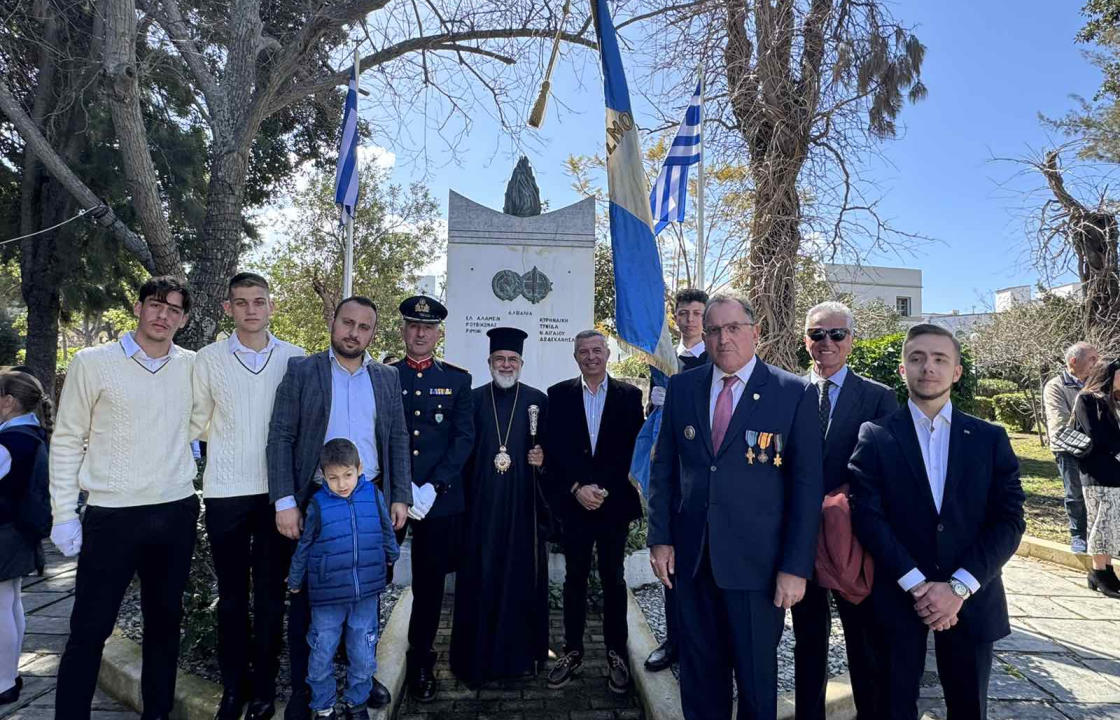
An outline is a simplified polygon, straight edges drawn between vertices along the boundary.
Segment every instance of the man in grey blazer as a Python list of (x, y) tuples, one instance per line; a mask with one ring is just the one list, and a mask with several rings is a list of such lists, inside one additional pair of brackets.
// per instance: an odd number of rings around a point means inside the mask
[[(270, 497), (275, 506), (277, 530), (289, 539), (293, 550), (302, 528), (304, 506), (317, 487), (318, 460), (322, 446), (331, 439), (345, 437), (357, 445), (365, 476), (381, 488), (389, 502), (395, 529), (403, 528), (412, 501), (409, 444), (397, 369), (375, 362), (366, 351), (376, 330), (377, 312), (372, 300), (354, 295), (338, 303), (331, 325), (330, 350), (290, 361), (284, 378), (277, 389), (266, 449)], [(306, 592), (292, 595), (289, 608), (288, 637), (292, 693), (285, 715), (286, 720), (310, 718), (309, 692), (306, 683), (308, 657), (307, 632), (311, 617)], [(369, 702), (372, 707), (383, 707), (391, 701), (388, 689), (375, 679)]]

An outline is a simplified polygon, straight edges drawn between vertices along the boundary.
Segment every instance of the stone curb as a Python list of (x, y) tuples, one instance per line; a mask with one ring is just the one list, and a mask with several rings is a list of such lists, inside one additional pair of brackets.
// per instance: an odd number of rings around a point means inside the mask
[(1020, 556), (1033, 558), (1076, 569), (1088, 571), (1092, 566), (1091, 555), (1072, 552), (1067, 545), (1052, 541), (1024, 535), (1015, 553)]
[[(636, 692), (646, 720), (683, 720), (679, 684), (671, 671), (652, 673), (644, 669), (645, 658), (659, 645), (632, 592), (628, 590), (627, 624), (628, 628), (628, 654)], [(848, 674), (830, 679), (826, 691), (826, 716), (832, 720), (851, 720), (856, 717), (854, 701)], [(778, 720), (794, 720), (794, 693), (786, 692), (778, 696)]]
[[(411, 613), (412, 601), (411, 588), (405, 588), (397, 600), (378, 645), (377, 659), (378, 665), (377, 678), (391, 690), (393, 700), (389, 707), (371, 713), (371, 720), (389, 720), (394, 714), (400, 702), (405, 682), (408, 620)], [(99, 686), (112, 698), (137, 711), (141, 711), (140, 684), (142, 657), (140, 645), (115, 631), (106, 644), (98, 679)], [(222, 695), (220, 685), (179, 670), (176, 682), (175, 701), (170, 720), (212, 720)], [(283, 717), (284, 705), (280, 703), (275, 717)]]

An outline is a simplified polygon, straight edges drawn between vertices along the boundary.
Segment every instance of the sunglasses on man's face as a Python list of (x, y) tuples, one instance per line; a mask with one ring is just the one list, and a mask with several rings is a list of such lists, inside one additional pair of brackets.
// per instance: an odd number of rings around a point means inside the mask
[(827, 336), (834, 342), (839, 343), (846, 339), (850, 335), (851, 330), (847, 328), (834, 328), (830, 329), (814, 328), (806, 330), (806, 335), (812, 342), (820, 342)]

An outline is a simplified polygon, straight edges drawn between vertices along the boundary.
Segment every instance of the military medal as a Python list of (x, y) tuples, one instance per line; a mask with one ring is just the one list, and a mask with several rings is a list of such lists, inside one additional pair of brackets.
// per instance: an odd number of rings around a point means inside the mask
[(517, 400), (519, 395), (520, 382), (516, 387), (514, 400), (509, 421), (504, 439), (502, 438), (493, 388), (491, 385), (491, 395), (496, 429), (499, 442), (499, 452), (495, 455), (493, 460), (495, 468), (499, 474), (504, 474), (509, 470), (512, 464), (512, 460), (507, 450), (507, 445), (512, 428), (513, 419), (516, 413)]
[(746, 443), (748, 448), (746, 455), (749, 464), (754, 464), (756, 456), (754, 450), (754, 446), (758, 440), (758, 431), (747, 430), (745, 436)]
[(782, 459), (781, 454), (783, 447), (783, 439), (781, 433), (775, 433), (774, 438), (774, 448), (775, 450), (774, 465), (779, 468), (782, 464)]
[(757, 457), (760, 463), (769, 463), (770, 457), (765, 450), (770, 446), (773, 435), (772, 433), (760, 433), (758, 444), (760, 451)]

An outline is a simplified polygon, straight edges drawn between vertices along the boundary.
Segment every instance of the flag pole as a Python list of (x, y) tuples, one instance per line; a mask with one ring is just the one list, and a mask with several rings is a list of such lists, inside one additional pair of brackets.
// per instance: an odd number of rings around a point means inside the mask
[(705, 268), (706, 242), (704, 220), (704, 189), (705, 145), (703, 128), (704, 116), (704, 68), (702, 64), (699, 69), (700, 79), (700, 91), (699, 122), (698, 131), (700, 135), (700, 155), (698, 164), (697, 185), (697, 238), (696, 245), (697, 251), (695, 281), (695, 286), (701, 290), (705, 290)]
[[(343, 287), (343, 297), (347, 298), (353, 296), (353, 234), (354, 216), (347, 219)], [(353, 74), (356, 94), (360, 93), (359, 76), (359, 50), (356, 45), (353, 54)], [(358, 211), (355, 203), (354, 214)], [(356, 164), (353, 172), (357, 172)]]

